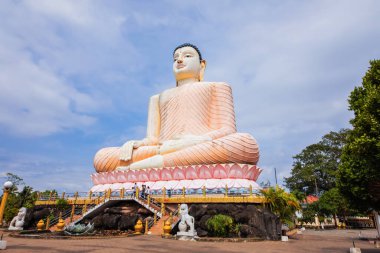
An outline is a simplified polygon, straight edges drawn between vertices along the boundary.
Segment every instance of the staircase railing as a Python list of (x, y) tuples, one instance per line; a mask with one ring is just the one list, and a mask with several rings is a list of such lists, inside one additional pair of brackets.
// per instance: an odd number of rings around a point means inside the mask
[[(69, 217), (70, 217), (71, 214), (71, 210), (73, 209), (69, 208), (67, 209), (65, 209), (62, 213), (61, 218), (64, 220)], [(59, 222), (59, 216), (57, 216), (50, 220), (50, 227), (51, 227), (55, 225)]]
[[(62, 212), (61, 217), (64, 221), (65, 220), (71, 216), (72, 211), (72, 207), (66, 209)], [(59, 215), (50, 220), (49, 227), (53, 227), (55, 225), (59, 222)], [(74, 215), (81, 215), (83, 210), (83, 208), (79, 206), (75, 206), (74, 211)]]

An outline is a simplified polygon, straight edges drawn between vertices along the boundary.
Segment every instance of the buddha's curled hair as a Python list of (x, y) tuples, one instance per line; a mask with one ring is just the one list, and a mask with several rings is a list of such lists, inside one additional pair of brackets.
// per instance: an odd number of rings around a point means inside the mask
[(194, 45), (190, 43), (185, 43), (183, 44), (182, 44), (176, 47), (173, 52), (173, 57), (174, 55), (176, 50), (184, 47), (191, 47), (198, 53), (200, 61), (202, 61), (202, 56), (200, 51), (197, 46)]

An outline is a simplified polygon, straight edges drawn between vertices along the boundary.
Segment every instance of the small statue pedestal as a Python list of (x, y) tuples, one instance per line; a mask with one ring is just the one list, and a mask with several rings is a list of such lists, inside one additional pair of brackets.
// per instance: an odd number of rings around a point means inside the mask
[(176, 237), (178, 240), (189, 241), (196, 241), (196, 239), (198, 239), (197, 233), (195, 230), (193, 233), (189, 232), (183, 232), (179, 231), (181, 232), (177, 232)]
[(5, 250), (7, 247), (7, 241), (1, 240), (0, 240), (0, 250)]
[[(190, 216), (188, 213), (188, 208), (187, 204), (181, 204), (180, 208), (181, 218), (181, 219), (178, 225), (179, 232), (177, 232), (176, 236), (178, 240), (195, 241), (198, 237), (197, 238), (197, 233), (194, 228), (194, 217)], [(189, 226), (189, 231), (188, 229)]]

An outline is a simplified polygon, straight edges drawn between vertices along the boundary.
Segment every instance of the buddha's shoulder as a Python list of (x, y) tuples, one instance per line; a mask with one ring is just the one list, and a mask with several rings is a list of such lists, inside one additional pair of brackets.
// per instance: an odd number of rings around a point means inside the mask
[[(225, 82), (196, 82), (186, 87), (200, 87), (209, 88), (215, 90), (222, 89), (226, 89), (230, 90), (231, 89), (230, 85)], [(152, 98), (158, 96), (163, 96), (172, 94), (178, 92), (180, 88), (178, 87), (174, 87), (165, 90), (159, 94), (152, 96)]]
[(231, 88), (231, 87), (228, 83), (224, 82), (199, 82), (199, 84), (210, 87), (214, 89), (226, 89), (230, 90)]

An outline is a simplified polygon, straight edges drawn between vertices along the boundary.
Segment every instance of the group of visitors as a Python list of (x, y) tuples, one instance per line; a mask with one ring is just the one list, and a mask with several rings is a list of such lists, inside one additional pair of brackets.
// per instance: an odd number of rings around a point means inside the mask
[(133, 187), (132, 186), (133, 192), (132, 196), (136, 196), (136, 192), (138, 189), (139, 195), (139, 197), (145, 199), (147, 199), (151, 192), (150, 187), (143, 184), (140, 190), (139, 186), (138, 186), (136, 182)]

